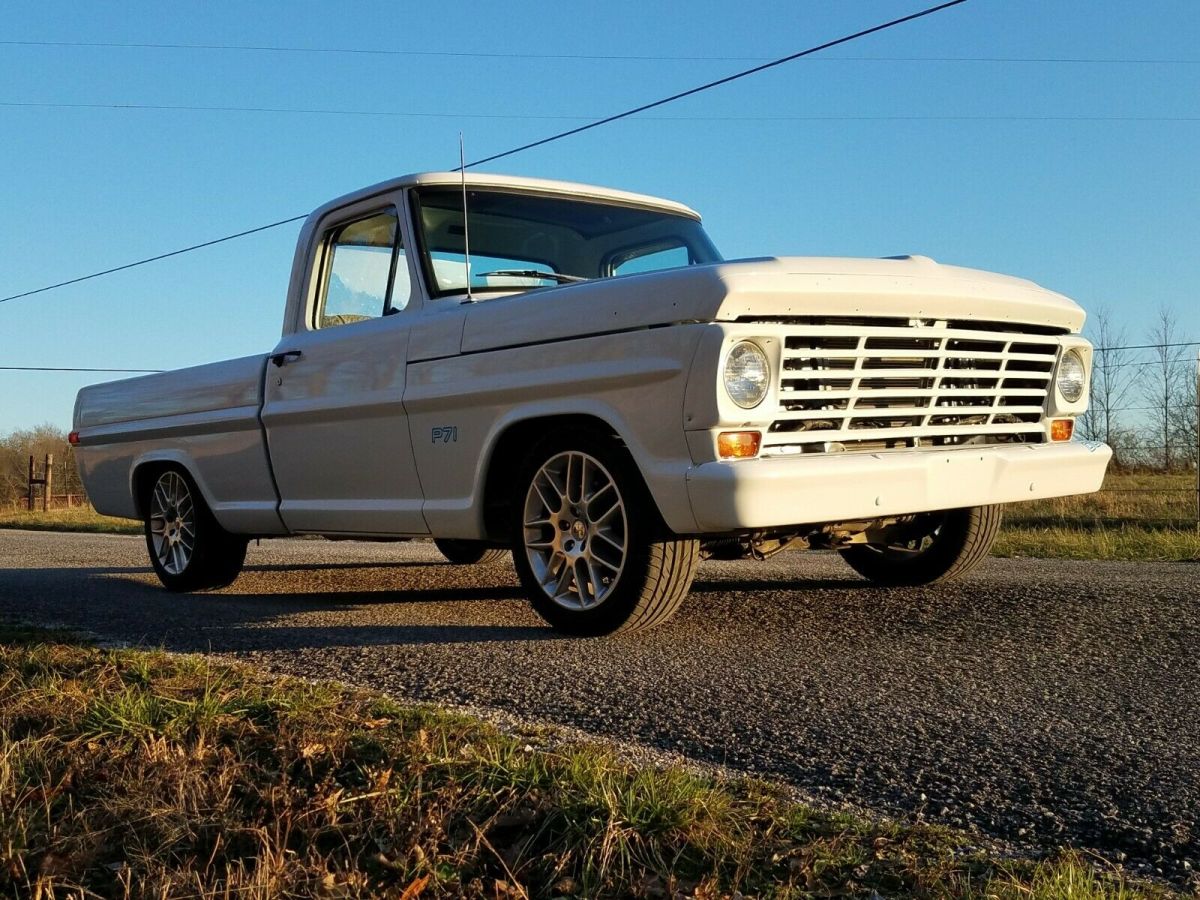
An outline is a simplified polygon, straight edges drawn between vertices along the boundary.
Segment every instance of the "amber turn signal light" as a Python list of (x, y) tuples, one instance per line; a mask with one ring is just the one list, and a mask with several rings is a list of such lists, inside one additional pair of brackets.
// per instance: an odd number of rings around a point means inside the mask
[(1051, 422), (1050, 434), (1052, 442), (1061, 442), (1068, 441), (1072, 438), (1074, 419), (1056, 419)]
[(723, 432), (718, 435), (718, 451), (720, 458), (725, 459), (751, 458), (757, 455), (760, 447), (761, 433), (757, 431), (746, 431), (742, 432)]

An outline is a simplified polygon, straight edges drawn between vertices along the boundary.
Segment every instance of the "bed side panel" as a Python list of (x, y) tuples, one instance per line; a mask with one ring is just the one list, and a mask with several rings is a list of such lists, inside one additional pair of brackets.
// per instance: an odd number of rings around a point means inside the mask
[(81, 434), (78, 455), (80, 471), (91, 500), (100, 513), (130, 518), (139, 517), (134, 494), (134, 470), (148, 462), (174, 462), (188, 468), (220, 523), (233, 532), (252, 534), (275, 534), (285, 532), (276, 512), (278, 503), (259, 418), (266, 357), (254, 356), (87, 387), (80, 392), (75, 414), (75, 429)]

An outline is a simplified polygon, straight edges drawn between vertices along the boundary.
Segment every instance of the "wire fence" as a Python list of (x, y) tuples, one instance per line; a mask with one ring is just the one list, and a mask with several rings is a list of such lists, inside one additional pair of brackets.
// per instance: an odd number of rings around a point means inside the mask
[(1200, 528), (1200, 364), (1197, 353), (1200, 341), (1176, 339), (1180, 329), (1172, 311), (1160, 309), (1145, 341), (1132, 341), (1116, 329), (1107, 311), (1101, 310), (1091, 320), (1094, 345), (1088, 412), (1077, 422), (1077, 435), (1084, 439), (1105, 441), (1113, 450), (1114, 458), (1102, 489), (1095, 494), (1016, 504), (1010, 509), (1008, 519), (1022, 523)]

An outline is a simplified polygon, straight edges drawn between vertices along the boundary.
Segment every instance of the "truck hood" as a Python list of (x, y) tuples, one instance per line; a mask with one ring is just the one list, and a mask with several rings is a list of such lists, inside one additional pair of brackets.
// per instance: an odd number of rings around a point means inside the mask
[(704, 322), (822, 316), (872, 316), (1000, 322), (1079, 332), (1086, 314), (1073, 300), (1023, 279), (972, 269), (943, 265), (923, 256), (881, 259), (798, 257), (748, 259), (598, 280), (485, 300), (469, 307), (462, 339), (463, 353), (683, 322)]

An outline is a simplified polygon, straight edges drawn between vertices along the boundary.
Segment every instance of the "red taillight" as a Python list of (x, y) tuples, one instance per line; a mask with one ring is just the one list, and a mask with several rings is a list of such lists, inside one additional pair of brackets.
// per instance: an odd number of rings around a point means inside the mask
[(78, 445), (80, 440), (78, 431), (71, 431), (68, 436), (68, 443), (73, 446)]

